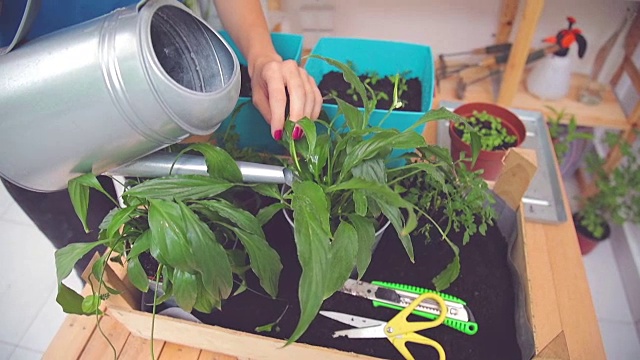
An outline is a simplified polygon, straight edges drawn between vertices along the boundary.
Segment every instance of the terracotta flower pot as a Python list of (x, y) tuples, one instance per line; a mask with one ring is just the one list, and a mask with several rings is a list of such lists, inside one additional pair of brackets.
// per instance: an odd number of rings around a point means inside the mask
[(580, 218), (578, 213), (574, 213), (573, 216), (574, 226), (575, 226), (581, 253), (583, 256), (589, 253), (600, 243), (608, 239), (610, 235), (611, 230), (609, 224), (605, 222), (604, 231), (602, 236), (598, 238), (594, 237), (585, 227), (580, 224)]
[[(464, 117), (471, 117), (475, 111), (480, 112), (486, 111), (490, 115), (500, 118), (509, 135), (515, 135), (517, 139), (515, 147), (520, 146), (525, 139), (526, 135), (526, 130), (523, 122), (513, 113), (505, 108), (497, 105), (486, 103), (467, 103), (455, 109), (454, 113)], [(477, 161), (471, 170), (475, 170), (484, 169), (482, 176), (485, 180), (495, 180), (500, 172), (503, 165), (502, 160), (506, 153), (507, 149), (491, 151), (480, 150)], [(451, 140), (451, 154), (454, 161), (460, 159), (461, 152), (464, 152), (466, 157), (470, 158), (472, 153), (470, 144), (464, 142), (456, 132), (454, 127), (455, 123), (450, 121), (449, 129), (449, 133)], [(467, 168), (471, 167), (471, 161), (464, 161)]]

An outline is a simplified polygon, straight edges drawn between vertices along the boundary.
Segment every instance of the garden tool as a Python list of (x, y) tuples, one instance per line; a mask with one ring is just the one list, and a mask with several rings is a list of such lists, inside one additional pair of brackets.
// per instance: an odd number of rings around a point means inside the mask
[[(503, 67), (499, 67), (495, 64), (492, 66), (486, 66), (488, 73), (472, 80), (466, 80), (461, 77), (458, 78), (456, 86), (456, 99), (463, 99), (468, 86), (492, 77), (501, 76), (504, 71)], [(526, 61), (527, 65), (544, 58), (548, 54), (552, 53), (558, 50), (560, 46), (554, 45), (532, 51), (529, 54)], [(494, 93), (496, 93), (499, 89), (494, 86)]]
[[(409, 342), (427, 345), (433, 347), (438, 352), (440, 360), (446, 360), (445, 351), (439, 343), (416, 332), (436, 327), (442, 324), (445, 319), (447, 311), (447, 306), (442, 298), (438, 294), (426, 292), (416, 298), (388, 322), (337, 312), (327, 311), (320, 311), (321, 315), (351, 326), (356, 328), (333, 332), (333, 337), (345, 336), (349, 338), (359, 338), (363, 339), (376, 338), (387, 338), (407, 360), (415, 360), (405, 343)], [(420, 304), (428, 300), (435, 302), (440, 307), (440, 314), (435, 320), (423, 322), (408, 322), (407, 318)]]
[[(221, 36), (177, 0), (150, 0), (118, 9), (106, 15), (19, 45), (0, 57), (0, 110), (0, 154), (0, 176), (26, 189), (46, 192), (65, 189), (69, 180), (86, 173), (102, 174), (180, 141), (191, 135), (207, 135), (213, 133), (234, 108), (239, 95), (240, 81), (240, 68), (237, 57)], [(36, 0), (30, 0), (23, 18), (26, 27), (33, 15)], [(22, 36), (25, 31), (19, 30), (16, 37)]]
[[(468, 335), (474, 335), (478, 330), (478, 326), (471, 311), (463, 300), (453, 296), (432, 290), (407, 285), (376, 281), (369, 283), (352, 279), (348, 279), (340, 290), (341, 292), (371, 300), (374, 307), (386, 307), (398, 310), (401, 310), (410, 304), (423, 293), (430, 293), (435, 294), (442, 298), (447, 308), (446, 318), (444, 322), (445, 325)], [(430, 298), (417, 305), (412, 313), (432, 320), (438, 317), (442, 308), (437, 302)]]
[(459, 65), (452, 67), (447, 66), (443, 58), (440, 58), (440, 68), (437, 72), (436, 81), (438, 87), (439, 85), (439, 81), (447, 78), (457, 74), (466, 69), (480, 67), (489, 67), (506, 63), (508, 59), (510, 51), (510, 47), (503, 47), (501, 48), (506, 49), (505, 52), (499, 53), (484, 59), (478, 62), (472, 63), (467, 63)]

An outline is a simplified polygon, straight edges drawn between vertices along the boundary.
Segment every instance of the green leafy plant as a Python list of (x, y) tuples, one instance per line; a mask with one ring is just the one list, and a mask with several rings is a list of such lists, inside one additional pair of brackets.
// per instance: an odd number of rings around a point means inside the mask
[[(257, 217), (228, 200), (229, 191), (239, 187), (250, 187), (259, 192), (261, 185), (247, 185), (242, 183), (242, 176), (236, 163), (224, 150), (209, 144), (194, 144), (180, 152), (197, 151), (205, 157), (209, 175), (175, 175), (143, 181), (125, 191), (123, 198), (126, 207), (116, 206), (105, 218), (100, 226), (98, 240), (93, 243), (71, 244), (57, 251), (55, 255), (59, 287), (57, 300), (67, 313), (100, 315), (100, 303), (118, 290), (108, 288), (103, 277), (108, 261), (117, 261), (127, 266), (127, 276), (134, 286), (144, 292), (149, 291), (149, 278), (140, 261), (140, 254), (149, 253), (158, 265), (152, 280), (161, 282), (164, 295), (153, 304), (160, 303), (172, 296), (184, 311), (196, 310), (207, 313), (221, 307), (221, 302), (231, 296), (235, 282), (240, 288), (245, 286), (245, 272), (250, 269), (255, 273), (266, 293), (275, 298), (277, 291), (280, 272), (282, 268), (279, 255), (267, 243), (262, 226), (273, 214), (259, 213)], [(98, 285), (91, 295), (83, 297), (61, 283), (70, 273), (76, 262), (98, 245), (106, 245), (109, 250), (93, 266), (91, 275)], [(76, 213), (86, 228), (89, 189), (94, 188), (106, 194), (92, 174), (86, 174), (69, 182), (69, 192)], [(104, 288), (109, 292), (102, 295)]]
[(604, 169), (604, 160), (595, 153), (591, 153), (586, 158), (587, 170), (594, 177), (597, 191), (594, 195), (587, 197), (580, 197), (582, 205), (577, 214), (580, 224), (588, 230), (594, 238), (601, 238), (604, 234), (607, 218), (617, 224), (622, 224), (627, 221), (640, 225), (640, 164), (637, 151), (619, 135), (611, 132), (607, 132), (603, 141), (611, 148), (617, 147), (622, 155), (622, 162), (609, 173)]
[(481, 112), (474, 111), (472, 116), (467, 119), (467, 122), (461, 122), (455, 125), (455, 128), (460, 131), (462, 140), (467, 143), (471, 144), (472, 133), (477, 133), (480, 137), (481, 149), (487, 151), (498, 150), (512, 146), (517, 142), (517, 137), (508, 133), (506, 128), (502, 124), (502, 120), (489, 114), (485, 111)]
[[(431, 220), (429, 215), (394, 189), (394, 185), (410, 174), (421, 176), (433, 176), (440, 179), (444, 192), (463, 191), (457, 187), (445, 188), (444, 182), (451, 172), (454, 165), (449, 156), (434, 161), (407, 162), (404, 166), (391, 169), (385, 166), (393, 149), (421, 148), (424, 154), (437, 147), (428, 145), (415, 128), (428, 122), (445, 119), (460, 121), (465, 120), (443, 108), (428, 112), (406, 131), (369, 125), (369, 119), (376, 105), (376, 95), (370, 87), (366, 86), (349, 66), (320, 56), (314, 56), (338, 68), (363, 102), (363, 111), (338, 98), (334, 99), (338, 106), (338, 116), (329, 123), (304, 119), (295, 123), (287, 121), (283, 143), (289, 150), (292, 161), (288, 166), (297, 180), (279, 196), (285, 208), (293, 214), (294, 234), (302, 271), (299, 286), (301, 318), (289, 341), (295, 341), (302, 335), (316, 315), (324, 300), (340, 289), (355, 267), (361, 278), (369, 265), (376, 232), (385, 220), (390, 221), (412, 262), (413, 248), (410, 233), (417, 227), (419, 214)], [(446, 287), (459, 273), (458, 247), (449, 241), (455, 259), (439, 277), (438, 283)], [(291, 137), (295, 126), (301, 127), (306, 135), (304, 139), (293, 141)], [(438, 222), (430, 221), (445, 239), (447, 235)], [(336, 125), (337, 119), (343, 117), (343, 126)], [(397, 103), (397, 91), (394, 91), (394, 102)], [(467, 208), (453, 209), (464, 213)]]
[[(558, 110), (550, 106), (545, 106), (553, 114), (547, 117), (547, 121), (550, 135), (552, 139), (555, 153), (559, 163), (562, 164), (566, 155), (569, 150), (571, 143), (577, 140), (593, 140), (593, 134), (578, 131), (577, 121), (575, 115), (566, 113), (564, 110)], [(569, 121), (566, 126), (562, 123)]]

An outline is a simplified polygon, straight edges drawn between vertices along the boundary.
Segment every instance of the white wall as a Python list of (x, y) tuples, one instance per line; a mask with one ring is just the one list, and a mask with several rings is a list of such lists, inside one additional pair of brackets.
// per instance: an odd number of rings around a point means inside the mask
[[(303, 5), (331, 4), (334, 8), (334, 28), (332, 34), (337, 36), (361, 37), (413, 42), (431, 45), (435, 54), (460, 51), (492, 44), (497, 27), (502, 0), (282, 0), (288, 15), (290, 31), (301, 32), (299, 8)], [(553, 35), (562, 28), (566, 27), (566, 15), (574, 16), (578, 21), (577, 26), (583, 30), (588, 42), (587, 53), (583, 59), (577, 59), (577, 48), (572, 48), (570, 56), (574, 57), (575, 71), (589, 73), (596, 53), (600, 47), (617, 27), (624, 17), (627, 6), (636, 6), (638, 3), (622, 0), (547, 0), (536, 32), (534, 45), (540, 44), (543, 38)], [(617, 48), (606, 65), (601, 78), (607, 80), (618, 65), (622, 55), (619, 40)], [(521, 8), (525, 6), (521, 0)]]

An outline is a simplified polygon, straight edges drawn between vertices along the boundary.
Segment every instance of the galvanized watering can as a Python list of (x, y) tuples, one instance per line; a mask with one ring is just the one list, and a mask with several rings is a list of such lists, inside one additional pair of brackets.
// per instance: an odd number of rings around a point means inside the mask
[(127, 164), (143, 156), (180, 141), (191, 134), (201, 135), (213, 133), (236, 104), (240, 86), (239, 64), (234, 53), (218, 34), (181, 4), (173, 0), (150, 0), (59, 31), (19, 46), (0, 57), (0, 176), (27, 189), (47, 192), (66, 188), (68, 180), (85, 173), (100, 174)]

